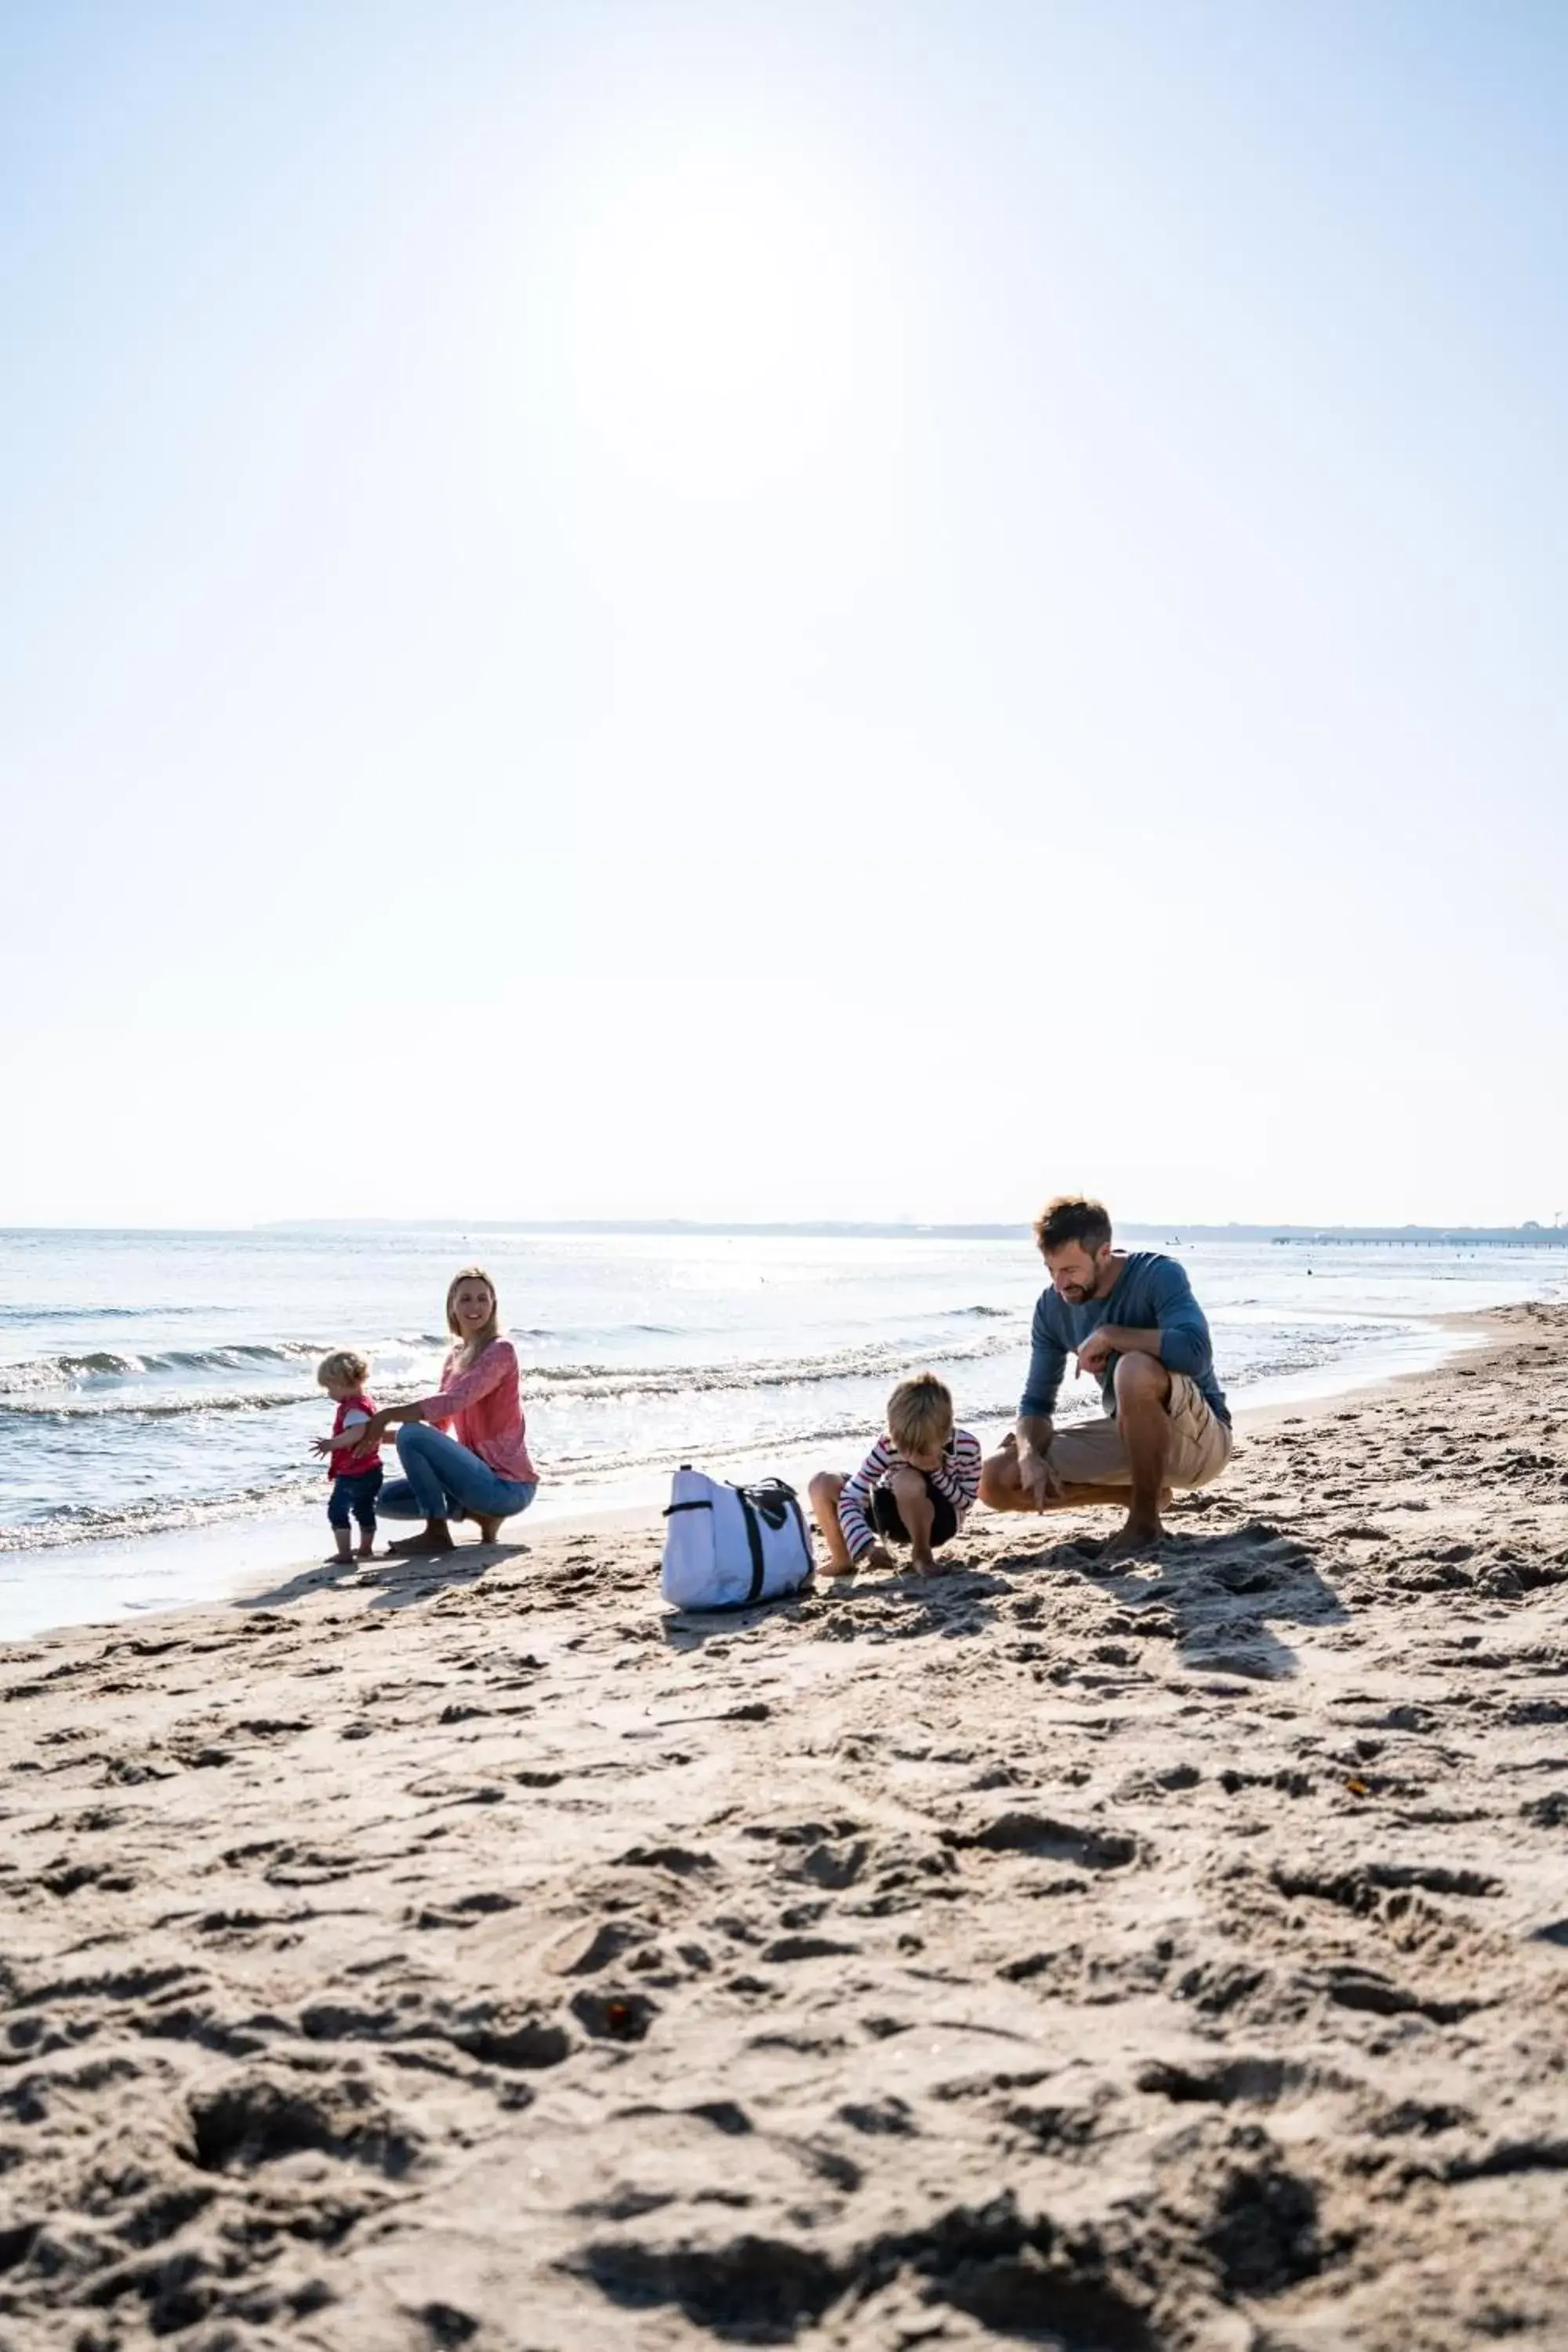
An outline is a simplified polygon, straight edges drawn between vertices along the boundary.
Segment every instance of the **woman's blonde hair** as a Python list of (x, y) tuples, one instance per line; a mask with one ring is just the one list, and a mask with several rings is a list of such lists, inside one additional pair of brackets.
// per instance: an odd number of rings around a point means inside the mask
[(900, 1384), (892, 1393), (888, 1405), (888, 1433), (901, 1452), (924, 1453), (945, 1445), (953, 1430), (953, 1407), (950, 1389), (933, 1375), (925, 1372)]
[[(495, 1283), (485, 1269), (476, 1265), (461, 1268), (449, 1284), (446, 1302), (446, 1317), (448, 1331), (475, 1353), (498, 1336), (499, 1328), (499, 1301)], [(471, 1335), (462, 1329), (456, 1318), (454, 1301), (458, 1289), (465, 1282), (482, 1282), (489, 1291), (492, 1304), (490, 1317), (479, 1331)]]
[(321, 1360), (317, 1371), (318, 1384), (324, 1386), (329, 1379), (349, 1380), (360, 1388), (368, 1377), (369, 1360), (358, 1351), (349, 1349), (342, 1349), (331, 1352)]

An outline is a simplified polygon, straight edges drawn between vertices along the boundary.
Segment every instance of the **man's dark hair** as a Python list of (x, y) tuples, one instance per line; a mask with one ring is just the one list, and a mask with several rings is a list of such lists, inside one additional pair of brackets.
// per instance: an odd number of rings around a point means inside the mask
[(1034, 1230), (1037, 1246), (1043, 1255), (1077, 1242), (1093, 1253), (1110, 1243), (1112, 1229), (1109, 1213), (1100, 1202), (1075, 1196), (1059, 1196), (1052, 1199), (1036, 1220)]

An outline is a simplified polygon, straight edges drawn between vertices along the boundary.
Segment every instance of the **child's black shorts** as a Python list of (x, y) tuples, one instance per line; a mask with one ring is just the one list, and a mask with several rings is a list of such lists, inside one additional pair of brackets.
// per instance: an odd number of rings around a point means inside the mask
[[(910, 1540), (890, 1486), (879, 1485), (871, 1493), (871, 1517), (878, 1533), (893, 1543), (906, 1543)], [(930, 1473), (925, 1474), (927, 1494), (934, 1509), (931, 1539), (933, 1549), (949, 1541), (957, 1531), (957, 1517), (952, 1499), (937, 1486)]]
[(384, 1467), (378, 1464), (368, 1471), (353, 1475), (340, 1475), (333, 1480), (328, 1505), (329, 1523), (335, 1528), (348, 1529), (352, 1514), (363, 1528), (374, 1529), (376, 1523), (375, 1504), (384, 1481)]

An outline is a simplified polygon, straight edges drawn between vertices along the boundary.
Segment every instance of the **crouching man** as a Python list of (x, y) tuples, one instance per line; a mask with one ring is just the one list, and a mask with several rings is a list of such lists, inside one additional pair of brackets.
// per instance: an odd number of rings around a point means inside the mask
[[(1108, 1213), (1097, 1201), (1058, 1197), (1036, 1221), (1035, 1236), (1050, 1279), (1034, 1311), (1030, 1368), (1015, 1433), (984, 1465), (979, 1498), (994, 1509), (1039, 1512), (1102, 1502), (1126, 1506), (1127, 1518), (1102, 1557), (1127, 1558), (1147, 1549), (1163, 1537), (1160, 1505), (1169, 1488), (1205, 1486), (1227, 1466), (1234, 1450), (1229, 1412), (1215, 1374), (1209, 1329), (1181, 1265), (1159, 1253), (1116, 1251)], [(1069, 1352), (1080, 1371), (1100, 1384), (1105, 1417), (1055, 1430), (1052, 1415)]]

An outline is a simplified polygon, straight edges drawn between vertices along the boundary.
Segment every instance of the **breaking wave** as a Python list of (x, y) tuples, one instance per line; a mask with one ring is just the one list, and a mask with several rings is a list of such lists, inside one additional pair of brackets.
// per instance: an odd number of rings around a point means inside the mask
[(58, 1402), (54, 1391), (34, 1398), (0, 1397), (0, 1423), (8, 1419), (36, 1430), (43, 1425), (87, 1423), (100, 1426), (114, 1422), (195, 1421), (212, 1414), (243, 1414), (299, 1408), (316, 1400), (300, 1391), (254, 1391), (237, 1394), (200, 1393), (153, 1400), (128, 1399), (112, 1393), (94, 1401)]
[[(279, 1391), (277, 1374), (298, 1373), (321, 1353), (321, 1342), (285, 1341), (187, 1349), (67, 1352), (0, 1367), (0, 1408), (61, 1414), (119, 1412), (150, 1418), (181, 1413), (273, 1409), (293, 1403), (312, 1390)], [(618, 1364), (611, 1362), (528, 1363), (528, 1333), (512, 1334), (521, 1343), (523, 1391), (595, 1401), (778, 1389), (901, 1375), (932, 1361), (951, 1366), (995, 1356), (1023, 1343), (1024, 1326), (946, 1339), (934, 1346), (908, 1340), (869, 1341), (816, 1355), (757, 1357), (705, 1363)], [(384, 1342), (384, 1349), (406, 1356), (444, 1346), (434, 1335), (417, 1334)], [(395, 1390), (421, 1377), (414, 1365), (381, 1370), (381, 1380)], [(137, 1396), (139, 1383), (189, 1383), (182, 1396)], [(233, 1377), (249, 1372), (264, 1376), (257, 1388), (237, 1391)], [(975, 1308), (958, 1312), (1013, 1323), (1001, 1310)]]
[(900, 1375), (937, 1360), (943, 1366), (979, 1360), (1009, 1351), (1022, 1343), (1022, 1329), (936, 1348), (905, 1341), (870, 1342), (812, 1357), (745, 1360), (702, 1365), (619, 1366), (594, 1364), (524, 1366), (523, 1389), (602, 1400), (636, 1396), (675, 1396), (728, 1391), (765, 1390)]
[(88, 1322), (170, 1319), (193, 1316), (206, 1311), (197, 1306), (123, 1307), (97, 1305), (28, 1305), (13, 1302), (0, 1303), (0, 1328), (6, 1325), (27, 1326), (58, 1322)]
[(79, 1387), (96, 1381), (120, 1381), (181, 1374), (195, 1377), (255, 1370), (267, 1366), (298, 1366), (319, 1352), (314, 1343), (284, 1342), (276, 1344), (238, 1344), (216, 1348), (124, 1353), (101, 1349), (80, 1353), (65, 1353), (0, 1367), (0, 1397), (14, 1397)]
[(184, 1530), (303, 1505), (320, 1491), (321, 1480), (302, 1478), (247, 1484), (218, 1498), (146, 1497), (104, 1506), (73, 1502), (52, 1506), (26, 1524), (0, 1525), (0, 1555)]

